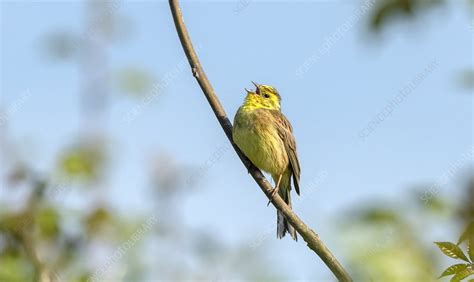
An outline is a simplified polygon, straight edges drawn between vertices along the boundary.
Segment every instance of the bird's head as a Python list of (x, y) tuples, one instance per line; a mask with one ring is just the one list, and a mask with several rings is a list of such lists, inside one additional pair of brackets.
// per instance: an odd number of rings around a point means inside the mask
[(256, 88), (254, 91), (246, 89), (247, 93), (247, 96), (244, 102), (244, 107), (251, 109), (256, 109), (260, 108), (276, 110), (280, 110), (281, 108), (280, 101), (281, 103), (281, 98), (278, 92), (275, 88), (271, 86), (258, 84), (252, 81)]

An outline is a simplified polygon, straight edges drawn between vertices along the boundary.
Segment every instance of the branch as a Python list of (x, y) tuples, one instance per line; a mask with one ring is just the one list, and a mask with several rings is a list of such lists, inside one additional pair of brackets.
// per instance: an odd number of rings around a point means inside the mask
[(185, 25), (184, 22), (178, 0), (169, 0), (169, 4), (179, 38), (190, 65), (193, 74), (201, 88), (220, 124), (239, 157), (256, 182), (275, 207), (277, 209), (283, 213), (286, 218), (302, 237), (307, 244), (309, 248), (317, 254), (340, 281), (352, 281), (348, 273), (324, 244), (316, 233), (303, 222), (277, 194), (272, 199), (271, 194), (272, 185), (266, 179), (259, 169), (255, 167), (233, 142), (232, 133), (232, 125), (228, 118), (209, 81), (201, 65), (198, 57), (195, 51)]
[(48, 268), (46, 264), (42, 262), (36, 250), (33, 233), (34, 224), (35, 224), (33, 217), (38, 211), (38, 206), (42, 200), (44, 195), (45, 185), (45, 180), (39, 179), (32, 170), (30, 172), (32, 184), (34, 188), (33, 192), (30, 196), (29, 202), (27, 206), (28, 208), (27, 212), (29, 221), (27, 226), (25, 226), (21, 229), (19, 237), (25, 250), (27, 256), (31, 261), (35, 269), (35, 281), (42, 282), (54, 282), (58, 280), (52, 270)]
[(24, 248), (26, 255), (33, 265), (35, 270), (35, 281), (42, 282), (50, 282), (55, 281), (52, 274), (47, 267), (43, 264), (39, 258), (34, 245), (32, 235), (33, 234), (22, 231), (19, 237), (21, 244)]

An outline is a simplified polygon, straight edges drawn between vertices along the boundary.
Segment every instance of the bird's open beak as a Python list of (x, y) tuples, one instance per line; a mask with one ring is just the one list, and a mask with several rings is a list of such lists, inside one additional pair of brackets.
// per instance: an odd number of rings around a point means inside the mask
[(244, 88), (247, 93), (247, 94), (252, 93), (254, 92), (246, 88)]
[(258, 94), (259, 94), (259, 87), (261, 86), (253, 81), (252, 82), (251, 80), (252, 84), (254, 84), (256, 88), (255, 92)]

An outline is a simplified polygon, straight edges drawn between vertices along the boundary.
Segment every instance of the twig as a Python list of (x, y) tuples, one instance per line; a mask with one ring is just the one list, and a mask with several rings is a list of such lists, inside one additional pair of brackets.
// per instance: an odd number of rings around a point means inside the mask
[(247, 159), (233, 142), (232, 133), (232, 125), (228, 118), (209, 81), (201, 65), (198, 57), (194, 49), (183, 19), (181, 10), (178, 0), (169, 0), (169, 3), (176, 28), (182, 46), (190, 64), (193, 75), (196, 79), (223, 129), (236, 152), (249, 172), (262, 190), (272, 202), (276, 209), (282, 212), (286, 218), (302, 237), (307, 244), (309, 248), (317, 254), (340, 281), (353, 281), (347, 272), (320, 239), (318, 235), (303, 222), (289, 207), (281, 198), (278, 194), (272, 198), (271, 193), (272, 187), (258, 168), (257, 168)]

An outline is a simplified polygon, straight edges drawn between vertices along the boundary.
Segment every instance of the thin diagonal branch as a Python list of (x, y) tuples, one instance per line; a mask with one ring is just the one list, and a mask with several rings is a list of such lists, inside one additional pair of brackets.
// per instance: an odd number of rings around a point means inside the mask
[(302, 237), (307, 244), (309, 248), (317, 254), (340, 281), (352, 281), (348, 273), (324, 244), (316, 233), (305, 224), (289, 207), (281, 198), (278, 194), (272, 198), (271, 193), (272, 187), (258, 168), (257, 168), (247, 159), (233, 142), (232, 133), (232, 125), (228, 118), (209, 81), (201, 65), (198, 57), (195, 51), (183, 20), (181, 9), (178, 0), (169, 0), (171, 11), (180, 41), (189, 62), (193, 75), (196, 79), (229, 140), (243, 163), (259, 186), (271, 201), (275, 208), (282, 212), (286, 218)]

